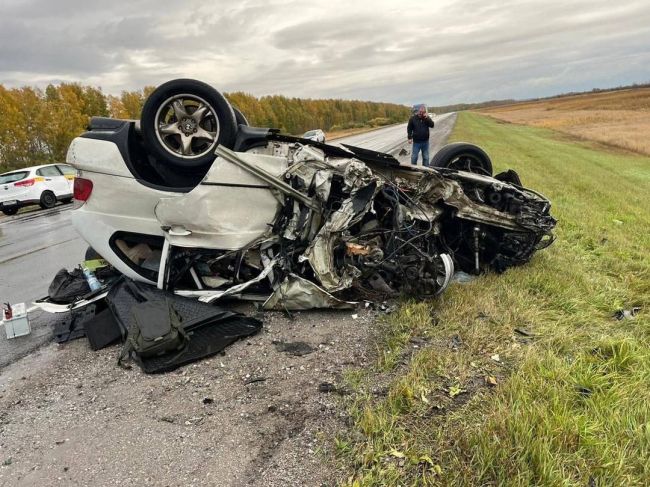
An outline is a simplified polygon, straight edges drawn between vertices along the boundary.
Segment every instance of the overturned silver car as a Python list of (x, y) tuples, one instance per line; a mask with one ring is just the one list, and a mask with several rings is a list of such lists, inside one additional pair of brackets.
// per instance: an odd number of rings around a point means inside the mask
[(434, 158), (435, 168), (402, 167), (393, 156), (350, 146), (336, 146), (282, 134), (272, 129), (248, 127), (246, 120), (215, 89), (194, 80), (174, 80), (159, 87), (146, 102), (140, 122), (94, 118), (88, 131), (72, 141), (66, 161), (77, 169), (73, 224), (92, 248), (122, 275), (209, 303), (227, 296), (263, 300), (266, 309), (299, 309), (348, 306), (354, 300), (398, 295), (433, 296), (443, 292), (457, 269), (470, 273), (505, 269), (528, 262), (534, 253), (552, 243), (555, 220), (549, 213), (551, 205), (543, 195), (523, 187), (513, 170), (491, 177), (491, 165), (484, 152), (470, 144), (450, 144)]

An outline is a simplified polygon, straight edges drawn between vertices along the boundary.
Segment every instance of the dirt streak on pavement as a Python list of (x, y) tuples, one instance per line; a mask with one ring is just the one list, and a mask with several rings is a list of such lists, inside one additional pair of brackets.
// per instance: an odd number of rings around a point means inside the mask
[[(337, 392), (319, 392), (320, 383), (340, 384), (343, 372), (350, 367), (362, 367), (370, 362), (376, 314), (362, 305), (355, 311), (315, 311), (298, 313), (291, 319), (277, 312), (264, 313), (264, 329), (257, 335), (231, 345), (224, 353), (164, 375), (144, 375), (137, 366), (128, 371), (116, 366), (118, 345), (93, 353), (84, 338), (64, 345), (50, 344), (0, 370), (0, 486), (64, 485), (277, 486), (335, 485), (342, 475), (331, 462), (332, 436), (346, 427)], [(299, 355), (284, 351), (282, 344), (301, 342)], [(1, 337), (5, 347), (15, 347), (24, 337), (8, 341)], [(255, 313), (249, 306), (242, 311)]]

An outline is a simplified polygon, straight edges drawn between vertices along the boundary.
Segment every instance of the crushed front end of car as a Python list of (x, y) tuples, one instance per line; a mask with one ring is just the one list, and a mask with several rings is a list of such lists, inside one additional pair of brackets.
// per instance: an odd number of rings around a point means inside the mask
[[(196, 296), (207, 303), (227, 296), (255, 296), (264, 300), (266, 309), (300, 309), (349, 306), (357, 299), (377, 299), (402, 294), (421, 297), (438, 295), (447, 287), (456, 268), (472, 274), (492, 270), (499, 272), (529, 261), (534, 252), (547, 246), (553, 241), (552, 230), (555, 224), (548, 200), (538, 193), (523, 188), (512, 181), (517, 174), (507, 173), (496, 178), (448, 169), (414, 169), (402, 166), (390, 156), (351, 147), (345, 149), (307, 145), (297, 141), (270, 141), (266, 148), (243, 153), (220, 146), (215, 151), (221, 164), (229, 164), (252, 176), (273, 195), (277, 203), (274, 218), (260, 237), (234, 249), (188, 249), (182, 241), (191, 242), (192, 234), (172, 236), (173, 249), (168, 249), (165, 285), (172, 290), (192, 273), (202, 289), (178, 291), (183, 295)], [(155, 210), (165, 229), (187, 229), (187, 212), (165, 212), (165, 202)], [(284, 163), (271, 166), (284, 168), (276, 174), (267, 171), (269, 157), (282, 158)], [(248, 206), (245, 211), (255, 213), (261, 209)], [(246, 204), (241, 199), (232, 205)]]

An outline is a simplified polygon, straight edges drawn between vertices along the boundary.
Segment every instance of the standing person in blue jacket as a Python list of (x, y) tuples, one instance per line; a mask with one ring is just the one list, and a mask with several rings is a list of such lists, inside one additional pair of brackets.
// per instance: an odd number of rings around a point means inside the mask
[(411, 165), (417, 165), (418, 155), (420, 151), (422, 152), (423, 166), (429, 167), (429, 142), (430, 128), (434, 128), (434, 122), (427, 114), (425, 105), (420, 105), (417, 112), (409, 120), (407, 127), (407, 132), (408, 142), (412, 144)]

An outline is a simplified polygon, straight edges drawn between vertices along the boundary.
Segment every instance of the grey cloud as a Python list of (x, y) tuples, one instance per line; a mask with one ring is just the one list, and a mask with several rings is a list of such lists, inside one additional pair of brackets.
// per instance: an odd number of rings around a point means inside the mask
[(425, 101), (439, 104), (480, 99), (535, 96), (614, 83), (649, 81), (643, 63), (649, 58), (650, 6), (644, 0), (633, 0), (615, 5), (606, 0), (456, 1), (444, 6), (431, 2), (415, 2), (400, 7), (390, 0), (377, 0), (365, 3), (334, 0), (320, 5), (289, 0), (226, 2), (132, 0), (128, 2), (91, 3), (79, 0), (0, 0), (0, 83), (15, 85), (71, 80), (100, 84), (109, 92), (138, 88), (176, 77), (198, 77), (228, 91), (241, 90), (260, 95), (278, 93), (293, 96), (362, 98), (404, 102)]

